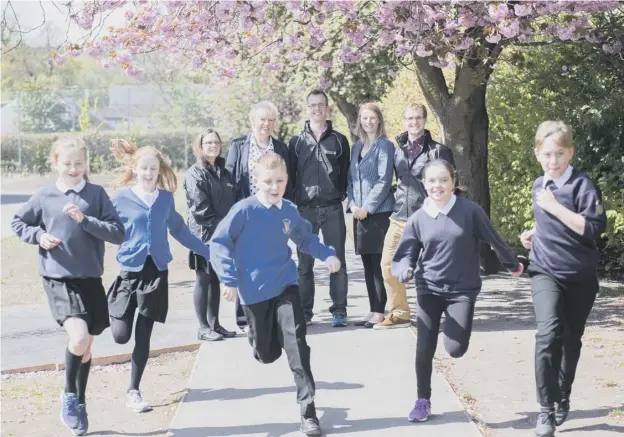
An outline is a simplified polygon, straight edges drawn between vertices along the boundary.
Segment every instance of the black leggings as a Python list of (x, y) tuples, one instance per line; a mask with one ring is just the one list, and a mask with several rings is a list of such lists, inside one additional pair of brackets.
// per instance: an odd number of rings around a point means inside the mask
[(218, 316), (220, 304), (220, 283), (218, 277), (210, 265), (210, 273), (199, 270), (196, 271), (196, 281), (194, 291), (194, 305), (197, 318), (201, 328), (209, 328), (214, 330), (220, 327)]
[(370, 308), (370, 312), (380, 313), (384, 313), (387, 300), (387, 296), (381, 269), (381, 254), (363, 254), (361, 257), (364, 269), (365, 280), (369, 299)]
[[(139, 313), (137, 317), (135, 328), (135, 346), (132, 355), (131, 378), (129, 389), (139, 390), (141, 379), (149, 357), (151, 333), (155, 322)], [(134, 316), (134, 312), (128, 312), (131, 314), (121, 319), (111, 318), (111, 329), (115, 343), (124, 344), (128, 342), (132, 334), (132, 324)]]
[(431, 379), (433, 368), (433, 360), (436, 350), (441, 317), (445, 314), (444, 333), (443, 342), (446, 350), (451, 357), (456, 358), (463, 356), (468, 348), (472, 327), (474, 311), (474, 301), (460, 300), (451, 296), (447, 297), (428, 294), (419, 294), (417, 298), (418, 305), (417, 318), (417, 332), (416, 369), (418, 398), (431, 399)]

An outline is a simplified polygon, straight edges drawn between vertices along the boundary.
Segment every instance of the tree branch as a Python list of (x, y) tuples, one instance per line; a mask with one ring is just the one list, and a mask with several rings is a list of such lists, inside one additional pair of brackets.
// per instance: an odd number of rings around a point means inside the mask
[(414, 56), (414, 63), (417, 68), (417, 75), (419, 83), (423, 91), (424, 96), (431, 106), (433, 111), (439, 120), (441, 120), (444, 108), (451, 96), (442, 71), (441, 69), (430, 65), (428, 58), (422, 58), (418, 56)]

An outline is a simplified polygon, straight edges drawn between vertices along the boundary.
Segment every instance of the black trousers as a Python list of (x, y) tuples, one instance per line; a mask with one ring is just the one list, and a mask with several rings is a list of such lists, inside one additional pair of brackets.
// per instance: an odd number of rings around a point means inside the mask
[(194, 292), (194, 305), (197, 317), (201, 327), (204, 328), (216, 329), (220, 327), (219, 318), (220, 296), (220, 282), (211, 265), (207, 271), (196, 270), (196, 282)]
[(364, 269), (365, 281), (369, 300), (370, 312), (380, 313), (384, 313), (387, 300), (387, 295), (382, 274), (381, 263), (382, 254), (361, 254)]
[(426, 294), (418, 294), (417, 299), (418, 304), (417, 319), (417, 332), (416, 369), (418, 398), (431, 399), (431, 379), (433, 368), (433, 360), (436, 350), (441, 317), (445, 315), (443, 342), (446, 350), (451, 357), (456, 358), (463, 356), (468, 349), (472, 328), (474, 312), (474, 302), (461, 297)]
[[(333, 247), (341, 263), (340, 271), (330, 274), (330, 280), (329, 291), (332, 304), (329, 308), (329, 312), (347, 316), (347, 308), (348, 280), (345, 257), (346, 227), (343, 208), (341, 203), (333, 205), (320, 207), (305, 207), (299, 208), (300, 215), (311, 223), (313, 232), (317, 235), (321, 230), (323, 237), (323, 241), (325, 245)], [(298, 270), (300, 293), (305, 316), (310, 320), (313, 316), (313, 312), (315, 292), (315, 284), (313, 268), (315, 260), (311, 255), (298, 251)]]
[(567, 282), (558, 280), (534, 268), (530, 267), (528, 272), (530, 276), (533, 301), (537, 325), (535, 352), (535, 371), (537, 399), (541, 406), (550, 407), (564, 399), (569, 399), (580, 355), (582, 344), (581, 340), (589, 314), (593, 306), (599, 287), (597, 277), (592, 277), (581, 281)]
[(276, 361), (281, 355), (284, 349), (297, 387), (297, 400), (300, 405), (300, 409), (302, 417), (316, 417), (314, 400), (315, 392), (315, 384), (310, 365), (310, 349), (306, 341), (306, 322), (301, 304), (298, 286), (294, 285), (287, 287), (280, 295), (269, 300), (249, 305), (242, 305), (249, 325), (248, 338), (253, 350), (254, 358), (260, 362), (267, 364)]

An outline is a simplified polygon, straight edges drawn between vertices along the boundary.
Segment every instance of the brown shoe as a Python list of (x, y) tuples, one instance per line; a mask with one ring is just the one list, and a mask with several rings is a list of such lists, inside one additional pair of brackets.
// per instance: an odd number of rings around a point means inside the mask
[(401, 319), (397, 317), (390, 313), (383, 321), (378, 323), (374, 325), (373, 329), (377, 330), (388, 329), (401, 328), (405, 328), (409, 327), (411, 323), (410, 320)]

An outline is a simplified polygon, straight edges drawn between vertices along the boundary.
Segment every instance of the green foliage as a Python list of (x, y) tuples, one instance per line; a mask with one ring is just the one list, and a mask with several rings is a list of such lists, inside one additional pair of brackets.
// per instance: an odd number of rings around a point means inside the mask
[[(111, 140), (118, 138), (127, 138), (127, 132), (104, 131), (99, 133), (95, 132), (85, 136), (81, 133), (39, 134), (26, 134), (22, 136), (24, 171), (44, 174), (50, 171), (47, 161), (52, 144), (60, 137), (76, 135), (82, 136), (89, 148), (90, 154), (90, 172), (95, 173), (110, 171), (119, 166), (110, 152)], [(161, 131), (133, 132), (131, 138), (139, 147), (149, 145), (157, 148), (167, 155), (172, 161), (173, 166), (177, 169), (182, 170), (188, 167), (184, 161), (184, 132), (177, 130)], [(15, 136), (7, 136), (2, 138), (1, 160), (3, 168), (8, 168), (9, 164), (17, 165), (18, 155), (18, 142)], [(194, 135), (198, 134), (199, 130), (188, 130), (189, 145)], [(228, 152), (224, 150), (224, 154)]]
[(600, 243), (602, 274), (613, 276), (624, 273), (624, 146), (624, 119), (621, 112), (624, 105), (624, 62), (616, 57), (610, 57), (588, 44), (579, 44), (571, 46), (545, 46), (526, 51), (508, 50), (499, 64), (488, 89), (488, 103), (490, 119), (489, 172), (492, 220), (501, 234), (521, 252), (526, 252), (519, 244), (517, 236), (533, 224), (530, 192), (532, 181), (542, 172), (533, 153), (535, 131), (539, 123), (548, 119), (559, 119), (571, 125), (574, 133), (575, 155), (571, 164), (588, 173), (601, 189), (608, 217), (608, 227)]

